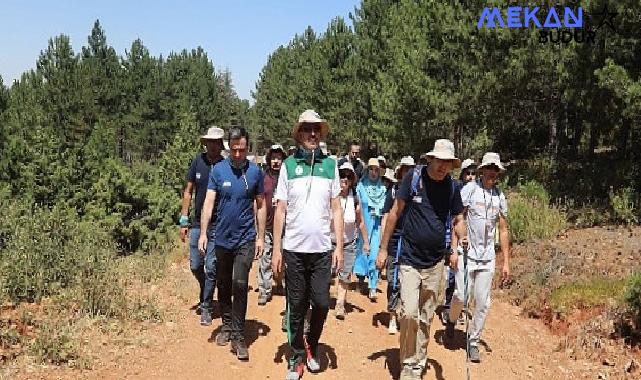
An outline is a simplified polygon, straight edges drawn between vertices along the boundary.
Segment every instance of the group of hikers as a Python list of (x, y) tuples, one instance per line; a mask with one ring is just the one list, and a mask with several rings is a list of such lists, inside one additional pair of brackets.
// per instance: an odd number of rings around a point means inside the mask
[[(201, 325), (211, 326), (214, 291), (217, 287), (222, 326), (215, 339), (216, 345), (229, 345), (239, 360), (250, 360), (244, 334), (251, 266), (257, 260), (258, 305), (266, 305), (278, 291), (284, 292), (287, 301), (282, 323), (291, 349), (286, 380), (300, 379), (306, 367), (310, 372), (320, 371), (317, 348), (330, 307), (330, 287), (333, 277), (337, 277), (335, 318), (346, 319), (346, 298), (355, 274), (362, 292), (375, 302), (382, 271), (387, 281), (387, 309), (390, 314), (389, 333), (400, 333), (401, 379), (421, 379), (426, 369), (430, 325), (438, 303), (442, 277), (446, 273), (446, 289), (440, 317), (445, 325), (444, 344), (452, 344), (458, 319), (467, 314), (468, 297), (475, 300), (471, 331), (466, 336), (466, 360), (480, 363), (479, 342), (490, 304), (490, 293), (495, 270), (495, 244), (499, 243), (503, 256), (502, 281), (510, 277), (510, 254), (506, 197), (495, 184), (504, 168), (497, 153), (485, 153), (479, 165), (470, 159), (462, 161), (456, 157), (453, 143), (446, 139), (437, 139), (432, 150), (422, 156), (418, 166), (412, 156), (403, 156), (395, 170), (387, 166), (385, 157), (376, 155), (361, 162), (359, 143), (350, 143), (346, 157), (329, 156), (324, 142), (330, 131), (329, 123), (312, 110), (305, 110), (291, 130), (297, 145), (285, 151), (280, 144), (272, 145), (266, 155), (266, 170), (247, 159), (249, 135), (245, 128), (233, 126), (228, 131), (229, 154), (223, 157), (225, 131), (213, 126), (200, 139), (205, 151), (193, 158), (187, 175), (179, 223), (182, 241), (189, 240), (190, 267), (200, 286), (198, 311)], [(461, 168), (459, 180), (452, 178), (454, 168)], [(193, 218), (188, 217), (193, 194), (194, 201)]]

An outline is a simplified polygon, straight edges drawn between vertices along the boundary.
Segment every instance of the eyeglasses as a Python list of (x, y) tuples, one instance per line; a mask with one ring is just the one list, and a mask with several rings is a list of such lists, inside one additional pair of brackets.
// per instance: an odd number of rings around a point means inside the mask
[(307, 133), (311, 133), (313, 132), (317, 134), (320, 133), (321, 129), (321, 126), (318, 124), (302, 124), (300, 128), (301, 131)]

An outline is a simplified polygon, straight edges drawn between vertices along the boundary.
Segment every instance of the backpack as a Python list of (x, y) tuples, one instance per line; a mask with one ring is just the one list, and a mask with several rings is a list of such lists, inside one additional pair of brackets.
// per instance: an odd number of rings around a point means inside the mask
[[(452, 220), (451, 209), (455, 192), (457, 188), (456, 184), (453, 178), (450, 178), (451, 182), (451, 190), (449, 202), (448, 207), (448, 214), (446, 219), (445, 228), (445, 243), (446, 249), (449, 249), (451, 244), (452, 228)], [(416, 196), (423, 187), (423, 181), (421, 181), (421, 174), (426, 165), (417, 165), (413, 170), (412, 174), (411, 187), (411, 197)]]

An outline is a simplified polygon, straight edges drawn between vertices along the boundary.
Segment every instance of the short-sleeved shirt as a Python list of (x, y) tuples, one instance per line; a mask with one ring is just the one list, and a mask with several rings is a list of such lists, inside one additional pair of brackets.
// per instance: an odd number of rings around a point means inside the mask
[(256, 238), (253, 204), (255, 197), (263, 194), (263, 182), (262, 173), (258, 166), (248, 161), (242, 169), (232, 168), (230, 159), (225, 159), (212, 167), (209, 179), (208, 190), (215, 190), (218, 201), (215, 245), (232, 250)]
[(274, 212), (276, 204), (276, 200), (273, 196), (276, 188), (279, 175), (274, 175), (268, 170), (264, 172), (263, 179), (263, 186), (266, 205), (267, 209), (266, 226), (266, 231), (272, 231), (273, 225)]
[[(209, 179), (209, 175), (212, 165), (222, 160), (222, 157), (218, 160), (210, 164), (205, 153), (201, 153), (194, 157), (191, 163), (187, 176), (187, 181), (194, 183), (195, 197), (195, 205), (192, 223), (192, 227), (199, 228), (200, 224), (202, 209), (206, 195)], [(209, 223), (210, 228), (216, 223), (216, 207), (218, 202), (216, 199)]]
[(491, 261), (495, 259), (495, 232), (498, 221), (500, 215), (507, 217), (508, 209), (507, 202), (504, 194), (495, 187), (488, 189), (484, 189), (477, 181), (473, 181), (466, 184), (461, 191), (461, 196), (464, 207), (467, 207), (467, 213), (466, 220), (469, 243), (469, 247), (468, 254), (470, 258), (480, 261)]
[(446, 250), (445, 240), (446, 222), (449, 214), (452, 218), (462, 213), (463, 209), (460, 191), (454, 185), (452, 177), (448, 175), (441, 181), (436, 181), (429, 177), (426, 166), (422, 168), (421, 175), (422, 186), (417, 184), (416, 189), (417, 193), (413, 195), (412, 186), (413, 172), (408, 173), (403, 179), (396, 194), (396, 198), (405, 201), (405, 217), (403, 225), (403, 241), (399, 263), (423, 269), (432, 267), (442, 260)]
[(312, 163), (295, 154), (286, 159), (283, 163), (275, 195), (275, 199), (287, 201), (285, 230), (282, 245), (285, 250), (297, 252), (314, 253), (330, 251), (332, 247), (330, 233), (332, 217), (331, 200), (339, 196), (340, 192), (340, 186), (337, 163), (334, 159), (326, 156), (317, 156)]

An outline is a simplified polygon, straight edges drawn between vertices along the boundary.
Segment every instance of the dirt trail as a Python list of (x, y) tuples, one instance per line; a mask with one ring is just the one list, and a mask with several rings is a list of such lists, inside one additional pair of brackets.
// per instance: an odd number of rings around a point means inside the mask
[[(288, 349), (285, 336), (280, 327), (284, 297), (276, 296), (266, 307), (257, 306), (257, 293), (251, 290), (249, 296), (246, 337), (250, 353), (250, 361), (245, 363), (238, 361), (229, 351), (229, 347), (220, 347), (211, 341), (220, 328), (220, 318), (215, 319), (211, 327), (200, 327), (198, 317), (187, 302), (179, 301), (172, 321), (155, 327), (153, 343), (146, 347), (130, 347), (113, 358), (107, 353), (101, 359), (102, 364), (89, 371), (37, 371), (29, 373), (28, 378), (153, 379), (284, 379)], [(491, 308), (483, 337), (489, 348), (481, 349), (483, 360), (481, 364), (471, 364), (471, 379), (573, 379), (588, 376), (588, 364), (575, 361), (568, 362), (563, 353), (555, 352), (558, 339), (551, 335), (542, 323), (520, 317), (518, 308), (496, 301)], [(321, 363), (323, 370), (318, 374), (305, 373), (304, 379), (372, 379), (399, 378), (399, 362), (398, 335), (389, 335), (387, 331), (387, 314), (383, 313), (386, 303), (383, 293), (379, 293), (379, 302), (373, 303), (356, 291), (348, 293), (348, 300), (352, 305), (345, 321), (336, 320), (331, 309), (321, 340)], [(445, 331), (439, 320), (435, 317), (431, 331), (431, 341), (428, 349), (429, 367), (424, 379), (465, 379), (464, 340), (463, 326), (458, 326), (457, 349), (448, 350), (434, 340)], [(171, 287), (178, 283), (187, 284), (188, 289), (181, 289), (196, 295), (196, 283), (188, 269), (188, 263), (184, 262), (170, 269), (169, 276), (174, 276), (167, 286)], [(255, 264), (250, 278), (255, 279)], [(593, 371), (589, 378), (596, 378)], [(386, 284), (382, 280), (379, 289)]]

